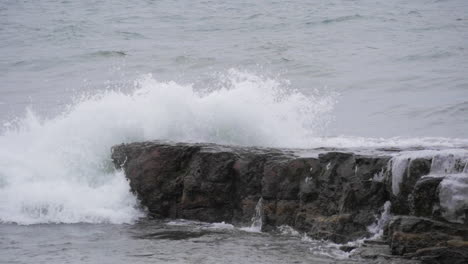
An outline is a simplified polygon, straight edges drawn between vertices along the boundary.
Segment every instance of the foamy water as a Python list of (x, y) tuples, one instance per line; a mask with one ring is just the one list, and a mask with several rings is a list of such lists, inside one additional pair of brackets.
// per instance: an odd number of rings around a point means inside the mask
[(314, 133), (314, 124), (320, 125), (332, 103), (331, 99), (317, 99), (283, 89), (274, 80), (261, 78), (253, 75), (232, 71), (229, 76), (230, 87), (200, 95), (190, 86), (179, 85), (173, 82), (165, 83), (157, 82), (149, 74), (136, 81), (134, 91), (128, 94), (116, 91), (111, 91), (79, 100), (60, 115), (50, 119), (41, 119), (30, 109), (25, 117), (9, 123), (0, 138), (0, 166), (1, 170), (0, 219), (4, 222), (12, 222), (24, 224), (58, 222), (68, 223), (91, 222), (130, 223), (140, 216), (135, 198), (130, 194), (128, 185), (123, 174), (114, 170), (110, 160), (110, 148), (118, 143), (155, 139), (198, 142), (211, 142), (229, 144), (278, 146), (297, 145)]
[(129, 188), (124, 175), (114, 170), (109, 158), (111, 146), (124, 142), (158, 139), (191, 142), (211, 142), (227, 144), (275, 146), (300, 146), (317, 131), (326, 125), (326, 115), (333, 106), (333, 97), (316, 99), (281, 87), (277, 81), (237, 71), (231, 70), (225, 80), (228, 85), (222, 89), (202, 94), (196, 91), (190, 85), (182, 85), (172, 82), (165, 83), (156, 81), (151, 75), (146, 75), (135, 81), (135, 89), (129, 93), (110, 91), (89, 97), (79, 98), (61, 114), (50, 119), (42, 119), (29, 109), (26, 116), (5, 124), (5, 130), (1, 136), (0, 165), (1, 170), (0, 221), (24, 224), (59, 222), (65, 223), (90, 222), (130, 223), (143, 214), (136, 209), (137, 203), (135, 197), (129, 193)]

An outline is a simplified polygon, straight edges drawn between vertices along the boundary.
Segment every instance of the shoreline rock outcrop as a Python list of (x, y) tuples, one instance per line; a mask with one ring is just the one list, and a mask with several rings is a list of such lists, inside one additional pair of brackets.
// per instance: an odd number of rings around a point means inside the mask
[[(241, 225), (250, 223), (258, 201), (262, 198), (262, 230), (267, 231), (282, 225), (288, 225), (316, 239), (325, 239), (341, 243), (372, 236), (369, 226), (377, 223), (387, 201), (391, 202), (391, 213), (398, 216), (393, 218), (385, 231), (384, 236), (394, 254), (429, 260), (431, 256), (443, 256), (449, 250), (462, 251), (466, 249), (468, 224), (467, 219), (468, 208), (461, 203), (452, 214), (457, 216), (458, 224), (445, 218), (444, 209), (438, 197), (444, 176), (430, 177), (435, 161), (430, 157), (423, 157), (394, 160), (395, 151), (378, 150), (370, 154), (356, 152), (319, 149), (304, 157), (291, 150), (199, 144), (173, 143), (154, 141), (118, 145), (112, 148), (112, 158), (116, 167), (124, 170), (132, 191), (136, 194), (151, 216), (161, 218), (182, 218), (210, 222), (227, 222)], [(459, 165), (458, 170), (449, 173), (465, 173)], [(467, 256), (459, 253), (460, 259)], [(426, 229), (421, 232), (422, 224)]]

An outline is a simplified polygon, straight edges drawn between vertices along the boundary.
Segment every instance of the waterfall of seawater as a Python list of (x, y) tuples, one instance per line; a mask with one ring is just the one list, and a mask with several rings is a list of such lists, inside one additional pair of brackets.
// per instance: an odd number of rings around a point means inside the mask
[(413, 160), (417, 158), (426, 158), (431, 159), (431, 166), (429, 174), (422, 177), (440, 177), (442, 180), (439, 186), (439, 199), (443, 217), (447, 220), (453, 222), (464, 223), (466, 219), (464, 211), (468, 206), (468, 151), (463, 149), (457, 149), (453, 150), (439, 150), (413, 151), (403, 152), (392, 158), (391, 164), (392, 172), (392, 189), (394, 195), (398, 195), (400, 185), (404, 180), (408, 173), (408, 168)]
[(383, 209), (382, 213), (379, 218), (378, 216), (377, 222), (373, 224), (367, 228), (369, 232), (370, 232), (374, 235), (369, 239), (379, 239), (382, 237), (384, 228), (386, 224), (387, 224), (391, 217), (390, 209), (391, 207), (391, 203), (390, 201), (386, 201), (383, 207)]
[(255, 208), (255, 213), (253, 217), (252, 218), (252, 223), (250, 227), (242, 228), (242, 230), (250, 232), (260, 232), (262, 231), (263, 217), (263, 198), (261, 197), (258, 201)]

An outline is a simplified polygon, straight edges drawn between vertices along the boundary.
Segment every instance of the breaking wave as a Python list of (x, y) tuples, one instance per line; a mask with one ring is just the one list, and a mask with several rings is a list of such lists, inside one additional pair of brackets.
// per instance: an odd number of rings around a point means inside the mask
[(154, 139), (191, 142), (209, 142), (225, 144), (307, 148), (318, 147), (337, 147), (438, 145), (449, 146), (468, 145), (467, 140), (433, 139), (372, 139), (349, 137), (324, 137), (336, 99), (336, 94), (320, 95), (305, 95), (286, 86), (280, 81), (230, 69), (220, 82), (225, 85), (219, 89), (208, 89), (202, 92), (196, 90), (190, 85), (183, 85), (173, 82), (158, 82), (149, 74), (138, 79), (132, 92), (108, 91), (79, 99), (58, 116), (47, 119), (41, 118), (32, 110), (27, 110), (24, 117), (5, 124), (0, 139), (0, 222), (9, 222), (21, 224), (86, 222), (91, 223), (132, 223), (144, 214), (138, 209), (138, 201), (129, 191), (129, 186), (122, 172), (115, 170), (110, 159), (110, 147), (119, 143)]
[(232, 70), (226, 76), (226, 87), (210, 92), (198, 93), (189, 85), (181, 85), (174, 82), (158, 82), (149, 74), (136, 81), (134, 90), (130, 93), (107, 91), (94, 96), (81, 98), (60, 115), (50, 119), (43, 119), (29, 109), (25, 116), (13, 122), (5, 123), (0, 139), (0, 221), (23, 224), (88, 222), (131, 223), (141, 216), (136, 198), (131, 194), (123, 173), (115, 170), (110, 159), (110, 148), (115, 144), (140, 140), (161, 139), (180, 141), (213, 142), (226, 144), (287, 146), (300, 144), (302, 139), (313, 135), (314, 129), (326, 123), (324, 116), (333, 108), (333, 97), (317, 98), (286, 89), (274, 80)]

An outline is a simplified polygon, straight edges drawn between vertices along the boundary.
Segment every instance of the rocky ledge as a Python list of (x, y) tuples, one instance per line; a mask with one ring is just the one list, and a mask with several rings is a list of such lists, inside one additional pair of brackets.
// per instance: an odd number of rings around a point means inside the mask
[(212, 144), (196, 144), (168, 143), (155, 141), (117, 145), (112, 150), (112, 158), (116, 167), (124, 170), (133, 191), (151, 216), (161, 218), (180, 218), (211, 222), (227, 222), (239, 225), (250, 224), (254, 216), (260, 217), (262, 231), (269, 231), (283, 225), (288, 225), (316, 239), (325, 239), (341, 243), (374, 236), (382, 229), (381, 242), (369, 244), (384, 244), (390, 254), (421, 260), (426, 263), (468, 263), (468, 175), (466, 153), (457, 149), (457, 155), (448, 152), (420, 155), (418, 151), (401, 153), (397, 150), (374, 150), (369, 154), (353, 151), (337, 151), (318, 149), (307, 152), (263, 148), (223, 146)]

